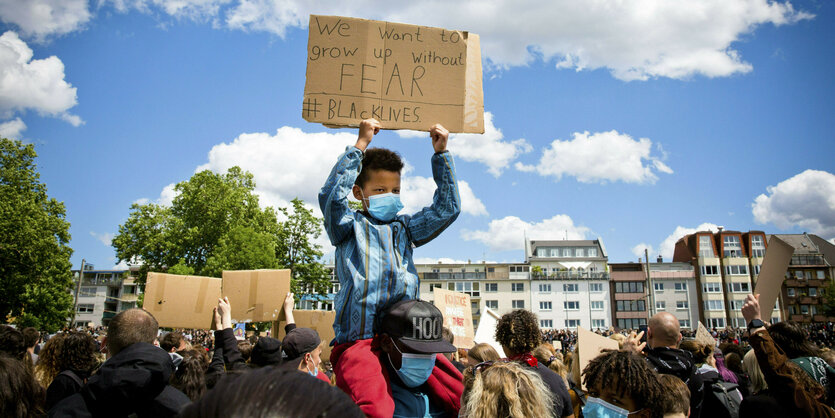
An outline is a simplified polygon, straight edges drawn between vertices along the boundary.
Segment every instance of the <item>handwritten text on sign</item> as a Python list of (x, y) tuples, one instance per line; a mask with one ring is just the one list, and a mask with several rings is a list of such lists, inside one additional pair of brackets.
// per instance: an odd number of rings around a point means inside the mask
[(459, 348), (465, 348), (470, 349), (473, 345), (474, 331), (470, 296), (466, 294), (437, 288), (433, 290), (434, 296), (434, 304), (442, 312), (444, 319), (444, 325), (451, 331), (454, 336), (454, 345)]
[(342, 17), (310, 15), (306, 82), (302, 113), (305, 120), (339, 126), (356, 126), (362, 119), (374, 118), (379, 120), (385, 128), (427, 130), (435, 123), (440, 123), (452, 132), (483, 133), (483, 100), (480, 49), (478, 36), (470, 33), (443, 29)]

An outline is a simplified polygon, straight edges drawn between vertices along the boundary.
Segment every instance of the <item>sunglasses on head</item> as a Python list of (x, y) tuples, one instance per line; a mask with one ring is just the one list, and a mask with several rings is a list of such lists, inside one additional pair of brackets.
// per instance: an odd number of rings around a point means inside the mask
[(506, 360), (494, 360), (496, 361), (490, 360), (492, 361), (485, 361), (477, 364), (473, 367), (472, 371), (472, 375), (475, 376), (478, 371), (482, 371), (497, 363), (507, 363), (510, 361)]

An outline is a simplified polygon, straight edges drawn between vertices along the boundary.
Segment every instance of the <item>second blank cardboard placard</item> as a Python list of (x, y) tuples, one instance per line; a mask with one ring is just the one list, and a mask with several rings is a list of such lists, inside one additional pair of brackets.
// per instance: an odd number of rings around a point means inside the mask
[(161, 327), (200, 329), (208, 329), (211, 325), (213, 314), (213, 308), (217, 305), (217, 301), (221, 294), (222, 279), (199, 276), (186, 276), (151, 272), (148, 275), (143, 308), (153, 315)]
[(223, 296), (228, 297), (232, 308), (232, 322), (270, 322), (284, 319), (283, 304), (285, 297), (290, 290), (290, 270), (240, 270), (240, 271), (223, 271)]
[(617, 341), (597, 334), (579, 327), (578, 326), (577, 331), (578, 338), (577, 347), (580, 371), (582, 372), (591, 360), (598, 356), (604, 349), (619, 350), (619, 345)]
[(753, 294), (760, 294), (759, 301), (762, 319), (766, 322), (770, 321), (774, 307), (781, 289), (794, 249), (792, 246), (772, 235), (769, 240), (762, 267), (758, 276), (755, 289)]

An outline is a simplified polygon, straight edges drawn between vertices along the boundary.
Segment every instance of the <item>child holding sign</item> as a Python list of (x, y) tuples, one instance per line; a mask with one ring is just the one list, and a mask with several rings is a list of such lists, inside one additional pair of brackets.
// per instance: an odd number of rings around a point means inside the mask
[[(460, 199), (452, 157), (446, 149), (449, 132), (440, 125), (432, 126), (430, 133), (435, 154), (431, 158), (433, 174), (437, 187), (432, 204), (413, 215), (396, 215), (404, 207), (400, 202), (400, 172), (404, 166), (398, 155), (390, 150), (379, 148), (366, 149), (382, 125), (376, 120), (369, 119), (361, 121), (357, 143), (340, 157), (319, 194), (319, 203), (324, 216), (325, 229), (332, 244), (336, 246), (335, 271), (341, 285), (335, 301), (336, 317), (333, 325), (335, 336), (331, 359), (338, 386), (347, 392), (368, 416), (393, 416), (394, 404), (378, 358), (374, 353), (380, 350), (378, 343), (373, 344), (379, 312), (399, 301), (419, 298), (419, 282), (412, 258), (413, 248), (426, 244), (437, 236), (455, 220), (460, 212)], [(348, 200), (349, 193), (362, 202), (362, 211), (351, 211)], [(350, 362), (356, 371), (356, 364), (362, 364), (362, 375), (341, 373)], [(442, 356), (438, 356), (438, 364), (447, 360)]]

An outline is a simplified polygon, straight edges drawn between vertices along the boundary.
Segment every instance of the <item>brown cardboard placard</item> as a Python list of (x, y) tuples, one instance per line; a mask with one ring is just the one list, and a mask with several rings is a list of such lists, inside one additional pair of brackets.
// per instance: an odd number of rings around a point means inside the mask
[(468, 32), (390, 22), (335, 16), (310, 15), (306, 77), (302, 113), (305, 120), (330, 126), (357, 126), (362, 119), (373, 118), (379, 120), (385, 129), (409, 129), (427, 131), (434, 123), (440, 123), (451, 132), (484, 133), (482, 73), (480, 42), (478, 35)]
[(444, 326), (448, 328), (454, 336), (454, 341), (453, 345), (457, 348), (471, 349), (474, 345), (474, 329), (472, 315), (471, 301), (470, 296), (464, 293), (447, 290), (440, 288), (433, 289), (434, 299), (434, 304), (442, 313), (444, 320)]
[(766, 322), (770, 321), (779, 294), (794, 251), (793, 247), (784, 241), (773, 235), (769, 239), (767, 248), (761, 269), (757, 279), (754, 294), (759, 294), (759, 303), (762, 320)]
[(716, 341), (715, 339), (701, 322), (698, 322), (698, 325), (695, 338), (698, 342), (704, 345), (714, 348), (716, 347)]
[(213, 308), (217, 306), (217, 301), (221, 296), (222, 279), (217, 278), (194, 276), (187, 276), (150, 272), (148, 276), (145, 292), (144, 309), (151, 313), (161, 327), (200, 329), (208, 329), (211, 325)]
[[(316, 331), (319, 335), (322, 341), (322, 351), (321, 356), (322, 360), (329, 361), (332, 348), (329, 343), (336, 337), (333, 328), (335, 317), (335, 311), (309, 310), (294, 310), (293, 314), (296, 326), (300, 328), (310, 328)], [(278, 339), (283, 340), (286, 334), (284, 330), (285, 321), (282, 317), (282, 320), (273, 322), (273, 335)]]
[(232, 321), (237, 323), (248, 322), (270, 322), (284, 319), (283, 306), (285, 297), (290, 290), (290, 283), (291, 275), (288, 269), (280, 270), (253, 270), (223, 271), (223, 284), (222, 288), (223, 296), (228, 297), (232, 310)]
[[(581, 327), (577, 327), (577, 353), (579, 364), (579, 369), (581, 373), (592, 359), (596, 358), (605, 349), (619, 350), (619, 345), (617, 341), (584, 329)], [(586, 390), (583, 384), (581, 389)]]
[(559, 351), (562, 350), (562, 343), (559, 341), (552, 341), (552, 344), (555, 349)]

